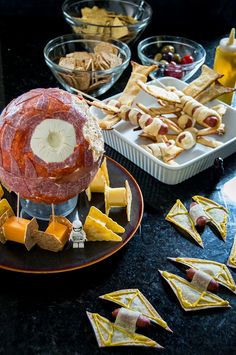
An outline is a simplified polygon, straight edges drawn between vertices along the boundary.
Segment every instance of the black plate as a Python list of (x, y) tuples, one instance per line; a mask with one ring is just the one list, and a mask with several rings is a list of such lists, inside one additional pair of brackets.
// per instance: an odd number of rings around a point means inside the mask
[[(52, 273), (69, 271), (89, 266), (102, 260), (112, 255), (120, 249), (132, 238), (140, 224), (143, 212), (143, 201), (142, 194), (138, 185), (134, 178), (129, 173), (126, 169), (107, 156), (107, 163), (111, 187), (123, 187), (126, 179), (129, 182), (132, 193), (132, 197), (131, 222), (127, 222), (126, 213), (126, 209), (114, 209), (110, 215), (111, 217), (125, 228), (125, 232), (122, 236), (122, 242), (87, 242), (84, 249), (74, 249), (66, 245), (62, 252), (55, 253), (43, 250), (35, 246), (32, 250), (28, 252), (23, 245), (16, 243), (8, 242), (4, 245), (0, 244), (0, 267), (6, 269), (19, 272), (32, 273)], [(104, 194), (92, 194), (92, 199), (89, 203), (85, 193), (83, 193), (79, 196), (78, 209), (81, 220), (83, 223), (92, 204), (104, 212)], [(16, 199), (11, 195), (5, 195), (11, 205), (15, 207), (16, 203)]]

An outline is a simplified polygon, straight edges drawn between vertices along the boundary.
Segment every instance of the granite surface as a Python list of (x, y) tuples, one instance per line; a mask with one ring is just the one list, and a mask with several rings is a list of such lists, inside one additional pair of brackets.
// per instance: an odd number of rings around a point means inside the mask
[[(236, 153), (224, 160), (224, 174), (217, 179), (215, 170), (210, 168), (185, 182), (175, 186), (170, 186), (160, 183), (110, 148), (106, 146), (106, 153), (126, 167), (138, 181), (143, 192), (145, 207), (141, 227), (133, 239), (120, 251), (105, 261), (85, 269), (62, 274), (46, 275), (29, 275), (0, 270), (1, 283), (0, 296), (0, 354), (75, 354), (83, 355), (90, 354), (154, 354), (159, 351), (151, 349), (131, 348), (98, 349), (91, 327), (86, 317), (86, 310), (109, 317), (113, 306), (98, 299), (99, 295), (123, 288), (139, 288), (168, 323), (174, 332), (171, 334), (157, 327), (143, 333), (156, 340), (165, 347), (164, 354), (221, 355), (236, 354), (236, 296), (222, 287), (218, 294), (230, 302), (232, 309), (184, 313), (170, 288), (161, 279), (157, 269), (166, 270), (182, 275), (184, 274), (165, 258), (181, 256), (211, 259), (225, 263), (231, 248), (236, 229), (235, 204), (236, 181), (230, 197), (223, 193), (224, 185), (236, 176)], [(69, 31), (62, 19), (57, 19), (53, 22), (41, 19), (41, 25), (29, 19), (21, 22), (18, 18), (13, 26), (4, 17), (1, 22), (0, 57), (0, 101), (1, 109), (13, 98), (30, 89), (38, 87), (53, 87), (58, 85), (44, 62), (43, 48), (49, 39)], [(202, 236), (205, 248), (201, 248), (179, 234), (164, 218), (167, 213), (178, 197), (188, 206), (194, 194), (199, 194), (213, 199), (229, 208), (230, 214), (226, 244), (207, 227)], [(199, 40), (207, 50), (207, 64), (212, 65), (215, 47), (220, 38), (216, 37), (207, 41)], [(122, 76), (120, 80), (104, 97), (121, 91), (125, 85), (129, 69)], [(136, 58), (136, 49), (133, 45), (133, 58)], [(11, 25), (15, 30), (11, 32)]]

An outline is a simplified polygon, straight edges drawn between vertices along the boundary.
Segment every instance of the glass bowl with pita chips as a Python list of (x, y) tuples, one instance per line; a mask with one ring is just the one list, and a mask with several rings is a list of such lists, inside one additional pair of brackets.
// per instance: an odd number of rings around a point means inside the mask
[(202, 65), (205, 61), (206, 56), (206, 52), (202, 45), (189, 39), (182, 37), (162, 35), (156, 36), (149, 37), (141, 41), (138, 45), (138, 55), (143, 65), (151, 65), (156, 64), (158, 65), (158, 69), (150, 74), (151, 79), (155, 79), (168, 76), (185, 81), (186, 81), (192, 77)]
[(117, 40), (112, 40), (109, 42), (104, 42), (96, 40), (82, 39), (75, 34), (71, 34), (58, 37), (48, 42), (44, 49), (44, 55), (45, 61), (60, 84), (68, 91), (72, 93), (84, 92), (94, 97), (101, 95), (111, 88), (121, 75), (128, 65), (131, 57), (131, 53), (128, 45)]
[(145, 29), (151, 20), (152, 14), (152, 9), (150, 5), (144, 1), (140, 0), (127, 1), (109, 0), (84, 0), (80, 1), (76, 0), (66, 0), (62, 6), (63, 15), (68, 24), (72, 27), (73, 31), (83, 38), (98, 39), (103, 41), (107, 41), (111, 39), (115, 39), (127, 43), (134, 42)]

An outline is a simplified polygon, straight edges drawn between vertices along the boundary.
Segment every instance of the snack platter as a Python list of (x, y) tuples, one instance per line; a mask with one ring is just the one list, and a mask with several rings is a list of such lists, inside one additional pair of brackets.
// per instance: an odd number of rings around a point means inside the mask
[[(107, 144), (130, 160), (145, 171), (160, 181), (167, 184), (172, 185), (177, 184), (195, 175), (213, 165), (215, 158), (220, 157), (224, 158), (229, 156), (236, 151), (236, 138), (234, 134), (236, 127), (236, 110), (225, 104), (227, 108), (224, 118), (224, 122), (226, 127), (226, 133), (221, 137), (212, 135), (209, 139), (216, 139), (224, 144), (214, 149), (198, 144), (192, 149), (183, 153), (174, 161), (179, 165), (171, 166), (156, 158), (144, 150), (140, 145), (150, 143), (150, 140), (140, 137), (140, 131), (134, 131), (132, 125), (126, 121), (121, 121), (111, 130), (103, 130), (104, 139)], [(181, 91), (187, 84), (180, 80), (169, 77), (165, 77), (158, 80), (151, 81), (147, 84), (155, 85), (161, 87), (164, 85), (175, 87)], [(156, 99), (142, 91), (135, 98), (133, 105), (135, 107), (136, 103), (140, 103), (146, 106), (152, 106), (157, 103)], [(90, 108), (93, 115), (99, 118), (105, 117), (103, 113), (95, 107)], [(219, 104), (223, 103), (218, 100), (214, 100), (206, 105), (210, 107)], [(107, 98), (106, 101), (119, 98), (120, 94)]]
[[(121, 186), (126, 179), (129, 183), (133, 198), (131, 213), (131, 221), (128, 223), (125, 211), (121, 209), (114, 211), (110, 215), (114, 220), (125, 228), (125, 232), (121, 235), (122, 241), (118, 242), (98, 241), (100, 242), (87, 242), (84, 249), (74, 249), (68, 242), (62, 251), (56, 253), (36, 247), (29, 251), (25, 247), (18, 243), (8, 242), (5, 244), (0, 244), (0, 267), (8, 270), (26, 273), (56, 273), (69, 271), (86, 267), (101, 261), (110, 256), (122, 248), (135, 234), (141, 222), (143, 211), (143, 203), (142, 194), (138, 185), (133, 177), (119, 164), (107, 156), (107, 166), (109, 170), (110, 178), (112, 186)], [(79, 211), (79, 216), (83, 225), (91, 206), (94, 206), (102, 211), (104, 210), (104, 197), (102, 193), (98, 193), (92, 194), (92, 198), (89, 202), (85, 192), (82, 192), (79, 196), (77, 208), (68, 216), (68, 220), (73, 220), (77, 211)], [(14, 210), (16, 206), (16, 199), (5, 190), (4, 196), (11, 204)], [(45, 229), (46, 222), (38, 220), (41, 228)]]

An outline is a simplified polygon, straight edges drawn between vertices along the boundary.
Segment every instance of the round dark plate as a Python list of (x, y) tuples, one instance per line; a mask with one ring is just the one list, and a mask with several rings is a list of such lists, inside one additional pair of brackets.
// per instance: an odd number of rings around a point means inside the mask
[[(126, 179), (129, 182), (132, 193), (131, 221), (127, 222), (126, 209), (113, 209), (109, 216), (125, 228), (125, 232), (122, 236), (122, 242), (87, 242), (84, 249), (74, 249), (68, 245), (60, 252), (56, 253), (43, 250), (36, 246), (28, 252), (23, 245), (7, 241), (5, 245), (0, 244), (0, 267), (8, 270), (27, 273), (53, 273), (69, 271), (89, 266), (98, 262), (112, 255), (120, 249), (132, 238), (139, 226), (143, 215), (143, 200), (141, 191), (137, 183), (130, 173), (123, 167), (107, 156), (107, 164), (110, 180), (111, 187), (123, 187)], [(104, 195), (92, 193), (92, 199), (89, 203), (85, 193), (83, 193), (79, 196), (78, 209), (80, 218), (83, 223), (92, 204), (104, 212)], [(6, 197), (11, 205), (16, 204), (15, 198), (10, 195)]]

